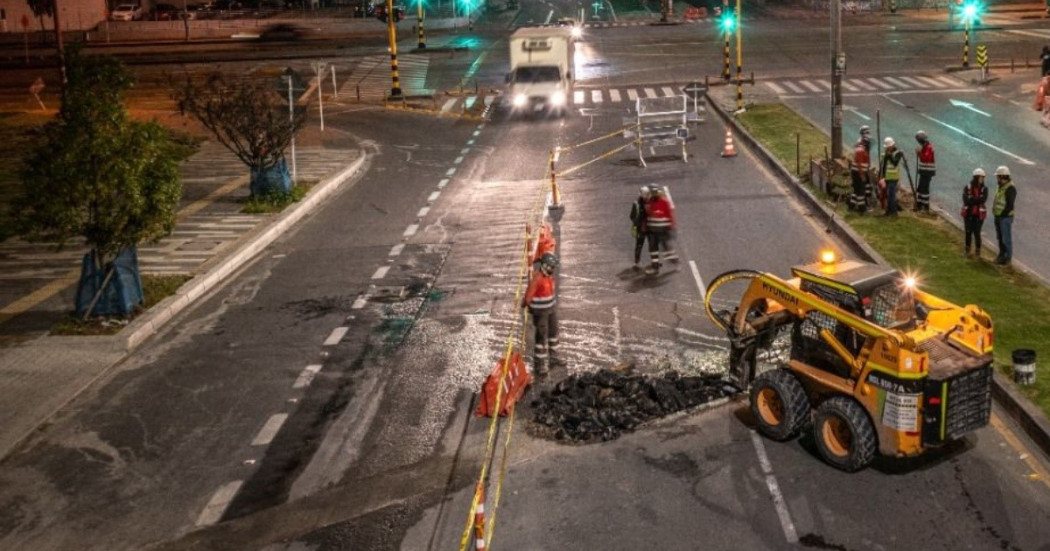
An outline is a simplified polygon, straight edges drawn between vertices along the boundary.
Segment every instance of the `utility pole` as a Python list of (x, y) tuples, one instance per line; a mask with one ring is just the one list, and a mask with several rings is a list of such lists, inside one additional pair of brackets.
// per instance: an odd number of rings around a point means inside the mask
[(393, 0), (386, 0), (387, 23), (388, 37), (391, 61), (392, 81), (392, 85), (390, 99), (402, 99), (402, 94), (399, 78), (397, 55), (396, 30), (396, 25), (394, 21), (394, 9)]
[(728, 10), (728, 0), (723, 0), (723, 6), (721, 14), (722, 20), (722, 25), (724, 37), (724, 58), (723, 79), (727, 82), (731, 81), (730, 50), (730, 33), (732, 26), (733, 19)]
[(842, 49), (841, 26), (841, 0), (832, 0), (830, 7), (830, 36), (832, 54), (831, 65), (831, 155), (833, 159), (841, 158), (843, 154), (842, 137), (842, 94), (841, 90), (842, 76), (845, 70), (845, 55)]
[(60, 9), (58, 0), (52, 0), (53, 14), (53, 20), (55, 29), (57, 54), (59, 64), (61, 87), (63, 95), (67, 82), (66, 66), (64, 52), (64, 44), (62, 34), (62, 28), (60, 22)]
[(743, 110), (744, 106), (743, 102), (742, 85), (742, 35), (741, 12), (741, 0), (736, 0), (735, 12), (736, 30), (736, 66), (737, 88), (737, 111)]

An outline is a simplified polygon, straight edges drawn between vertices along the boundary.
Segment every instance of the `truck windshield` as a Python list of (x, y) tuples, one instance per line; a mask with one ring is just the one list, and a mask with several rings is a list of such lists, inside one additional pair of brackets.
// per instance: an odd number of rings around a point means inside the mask
[(516, 68), (513, 74), (513, 82), (523, 83), (556, 82), (560, 81), (560, 72), (557, 66), (527, 66)]
[(916, 318), (915, 301), (911, 292), (895, 283), (891, 283), (876, 289), (871, 295), (871, 321), (884, 328), (900, 328), (912, 324)]

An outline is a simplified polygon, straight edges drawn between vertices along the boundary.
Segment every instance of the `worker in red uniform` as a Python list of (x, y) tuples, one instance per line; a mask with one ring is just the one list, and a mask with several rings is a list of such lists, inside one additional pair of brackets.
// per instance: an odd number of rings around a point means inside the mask
[(852, 191), (847, 204), (849, 210), (861, 213), (866, 212), (868, 198), (871, 194), (870, 171), (870, 149), (871, 145), (870, 130), (869, 126), (862, 126), (860, 130), (860, 136), (854, 147), (853, 158), (850, 164), (850, 171), (852, 187)]
[(655, 184), (649, 185), (650, 197), (646, 205), (646, 227), (649, 241), (650, 261), (650, 267), (645, 270), (646, 275), (653, 275), (659, 272), (662, 258), (677, 263), (678, 256), (671, 243), (671, 237), (676, 225), (673, 208), (663, 189)]
[(917, 212), (923, 211), (930, 212), (930, 187), (932, 179), (936, 172), (934, 149), (925, 132), (920, 130), (915, 137), (919, 145), (916, 149), (918, 181), (917, 185), (914, 210)]
[(532, 274), (522, 305), (528, 308), (534, 325), (534, 349), (533, 360), (534, 370), (539, 376), (548, 373), (551, 365), (564, 366), (564, 361), (557, 356), (558, 334), (558, 325), (556, 309), (556, 287), (553, 275), (558, 263), (557, 257), (552, 253), (546, 253), (539, 259), (539, 268)]

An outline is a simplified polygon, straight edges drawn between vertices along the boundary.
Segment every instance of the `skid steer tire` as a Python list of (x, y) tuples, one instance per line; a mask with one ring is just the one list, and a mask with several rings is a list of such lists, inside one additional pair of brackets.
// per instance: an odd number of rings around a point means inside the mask
[(783, 368), (777, 368), (763, 373), (755, 379), (750, 392), (750, 404), (751, 410), (756, 419), (759, 432), (770, 439), (778, 441), (786, 441), (796, 436), (809, 419), (810, 409), (809, 401), (804, 389), (794, 374)]
[(845, 472), (855, 472), (868, 466), (873, 459), (877, 448), (877, 439), (873, 425), (867, 413), (860, 404), (851, 398), (839, 396), (828, 399), (817, 408), (813, 431), (818, 450), (827, 463)]

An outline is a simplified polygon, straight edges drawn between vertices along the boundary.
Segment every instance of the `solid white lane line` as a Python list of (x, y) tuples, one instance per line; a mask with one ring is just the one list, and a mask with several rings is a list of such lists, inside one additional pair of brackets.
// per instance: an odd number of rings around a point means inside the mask
[(304, 388), (310, 385), (317, 373), (322, 369), (322, 365), (318, 364), (313, 364), (305, 367), (293, 385), (292, 389), (297, 389)]
[(620, 91), (616, 89), (609, 90), (611, 102), (615, 103), (619, 103), (622, 99)]
[(454, 164), (459, 165), (457, 164), (461, 164), (464, 159), (464, 156), (459, 156), (455, 159), (454, 160)]
[(403, 233), (403, 237), (411, 237), (417, 232), (419, 228), (419, 224), (410, 224)]
[(371, 279), (375, 280), (384, 278), (388, 272), (390, 268), (389, 266), (383, 266), (378, 268), (371, 278)]
[(394, 257), (399, 256), (405, 247), (405, 243), (400, 243), (393, 246), (388, 254), (389, 257)]
[(583, 104), (585, 99), (584, 91), (580, 90), (576, 90), (578, 91), (574, 91), (573, 98), (573, 103), (576, 105)]
[(348, 327), (342, 326), (344, 327), (338, 327), (333, 330), (324, 342), (322, 346), (330, 346), (338, 344), (348, 331)]
[[(942, 121), (923, 113), (919, 113), (920, 116), (930, 121), (938, 124), (963, 136), (1012, 158), (1026, 165), (1035, 165), (1036, 163), (974, 136), (964, 130)], [(905, 104), (884, 94), (886, 99), (904, 108)]]
[(776, 84), (772, 82), (766, 82), (765, 84), (770, 88), (771, 88), (774, 93), (782, 96), (785, 92), (785, 90)]
[(196, 522), (196, 526), (208, 526), (216, 524), (221, 518), (237, 493), (242, 485), (244, 481), (234, 481), (226, 484), (218, 489), (202, 511)]
[(446, 112), (450, 111), (450, 110), (457, 100), (459, 98), (454, 98), (447, 100), (443, 105), (441, 109), (442, 112)]
[(797, 533), (779, 486), (773, 473), (771, 464), (766, 453), (761, 437), (755, 432), (751, 430), (751, 437), (759, 459), (760, 464), (766, 480), (767, 486), (772, 497), (774, 505), (788, 543), (793, 544), (798, 542), (798, 538)]
[(695, 261), (690, 260), (689, 263), (692, 274), (697, 285), (701, 300), (702, 303), (706, 295), (706, 288), (702, 279), (699, 273), (698, 268)]
[(445, 187), (448, 184), (449, 180), (448, 178), (444, 178), (438, 182), (438, 188), (441, 189)]
[(288, 414), (284, 413), (272, 415), (263, 426), (251, 444), (253, 446), (262, 446), (270, 444), (283, 424), (288, 419)]
[(422, 207), (418, 213), (417, 214), (417, 218), (422, 218), (426, 216), (429, 212), (430, 208), (428, 207)]
[(446, 171), (446, 176), (452, 176), (455, 174), (456, 170), (456, 169), (454, 166)]
[(430, 194), (427, 199), (427, 203), (432, 203), (437, 200), (440, 195), (441, 191), (435, 191)]

